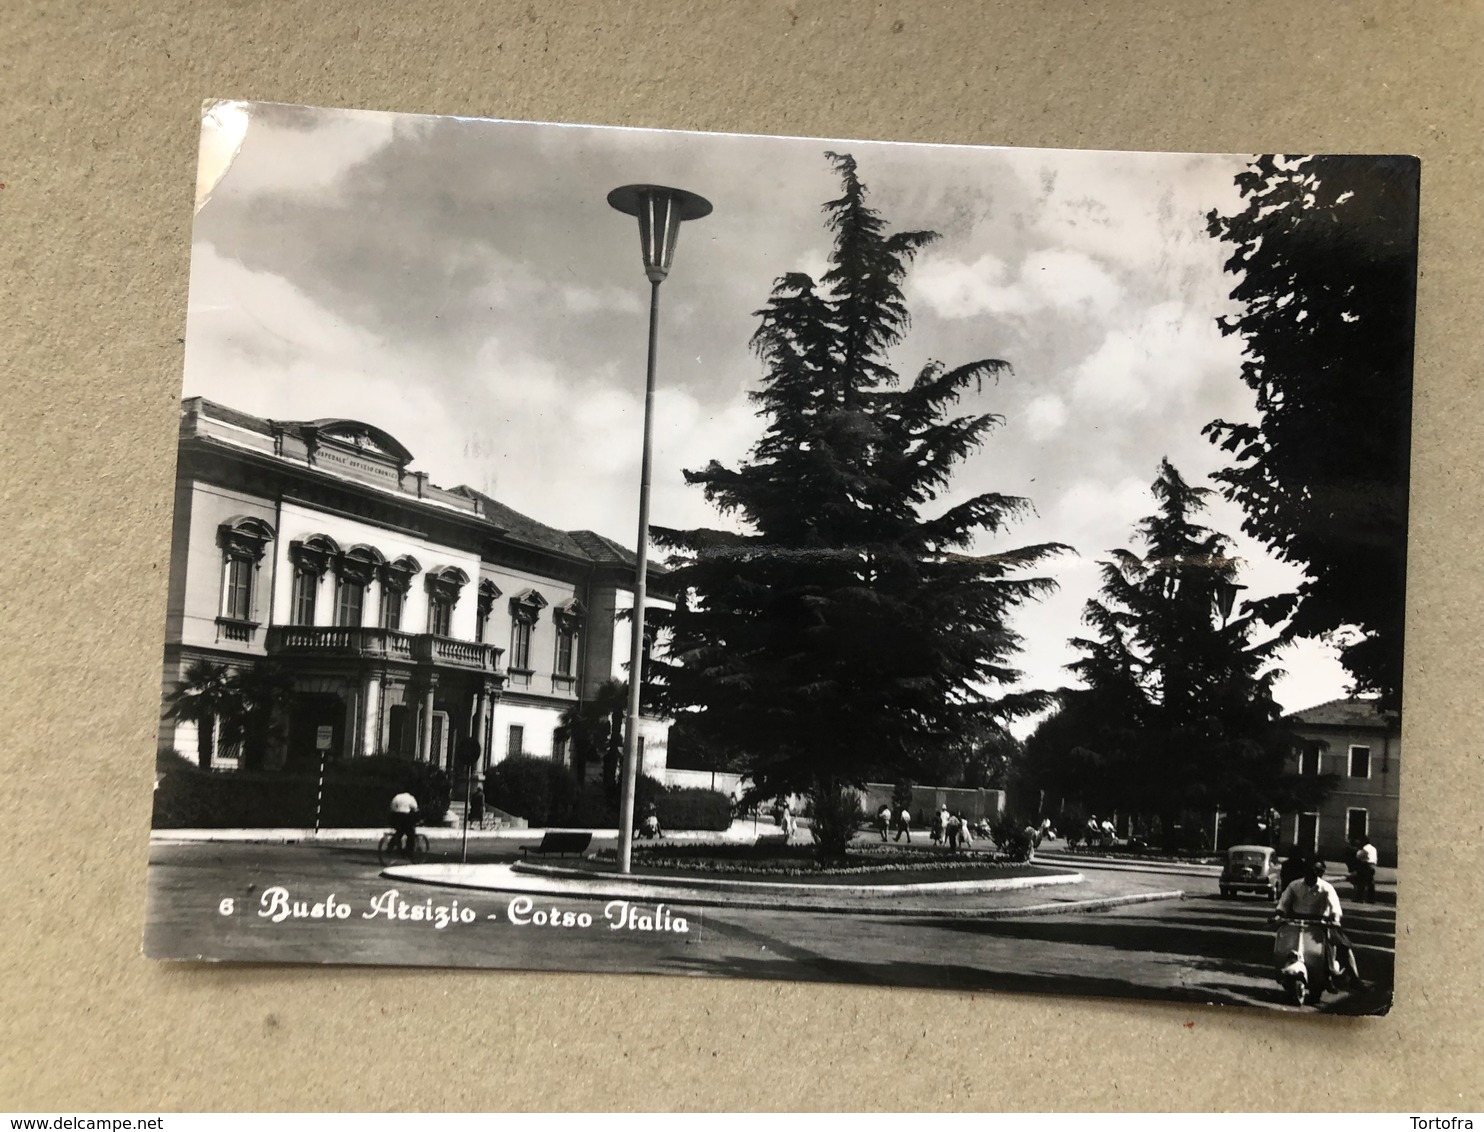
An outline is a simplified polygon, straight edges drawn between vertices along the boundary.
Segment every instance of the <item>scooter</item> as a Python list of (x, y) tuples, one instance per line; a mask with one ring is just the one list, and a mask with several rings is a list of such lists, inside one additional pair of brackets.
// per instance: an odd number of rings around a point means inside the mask
[(1289, 1000), (1296, 1006), (1319, 1004), (1325, 992), (1344, 989), (1350, 978), (1349, 971), (1337, 972), (1330, 934), (1332, 924), (1327, 918), (1289, 915), (1274, 918), (1278, 921), (1274, 945), (1275, 973)]

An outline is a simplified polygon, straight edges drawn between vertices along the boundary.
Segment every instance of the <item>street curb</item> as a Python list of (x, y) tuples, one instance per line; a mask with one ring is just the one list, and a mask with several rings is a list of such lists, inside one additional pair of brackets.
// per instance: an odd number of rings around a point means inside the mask
[(1079, 868), (1100, 869), (1137, 873), (1151, 873), (1217, 879), (1222, 871), (1219, 865), (1170, 864), (1162, 865), (1133, 861), (1116, 860), (1107, 858), (1092, 858), (1060, 853), (1047, 854), (1037, 853), (1037, 860), (1042, 862)]
[[(839, 885), (740, 880), (700, 877), (693, 878), (645, 875), (634, 879), (640, 884), (666, 888), (814, 895), (851, 895), (874, 897), (903, 893), (916, 894), (966, 894), (1021, 890), (1046, 886), (1082, 883), (1085, 879), (1080, 873), (1072, 871), (1042, 876), (979, 879), (973, 880), (912, 882), (900, 884), (871, 884)], [(517, 862), (511, 866), (513, 872), (587, 881), (603, 875), (559, 866)]]
[[(782, 905), (778, 900), (726, 899), (708, 893), (679, 890), (673, 898), (675, 903), (687, 906), (782, 912), (905, 918), (966, 919), (998, 919), (1097, 911), (1125, 905), (1185, 898), (1184, 890), (1133, 894), (1124, 896), (984, 909), (969, 909), (958, 907), (903, 908), (899, 907), (869, 907), (859, 903), (839, 904), (794, 903)], [(425, 866), (388, 867), (380, 874), (389, 879), (436, 887), (556, 900), (569, 899), (651, 900), (660, 894), (638, 895), (615, 895), (598, 891), (587, 893), (541, 893), (522, 889), (498, 888), (418, 875)]]

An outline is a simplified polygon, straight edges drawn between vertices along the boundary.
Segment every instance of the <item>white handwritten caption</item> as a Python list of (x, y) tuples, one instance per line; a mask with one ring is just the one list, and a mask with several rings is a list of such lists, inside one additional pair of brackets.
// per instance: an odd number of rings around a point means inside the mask
[[(565, 909), (558, 906), (538, 907), (531, 896), (512, 897), (504, 909), (503, 919), (516, 927), (573, 930), (601, 929), (662, 934), (689, 934), (691, 920), (663, 903), (650, 907), (625, 900), (609, 900), (599, 920), (590, 912)], [(429, 897), (421, 901), (408, 901), (395, 887), (369, 899), (369, 906), (359, 915), (361, 920), (383, 919), (399, 923), (429, 924), (436, 930), (477, 923), (481, 916), (474, 908), (455, 899), (444, 903)], [(322, 900), (297, 899), (284, 886), (272, 886), (263, 891), (258, 900), (257, 917), (276, 924), (292, 920), (344, 921), (353, 919), (352, 906), (331, 893)], [(217, 907), (220, 915), (229, 917), (236, 913), (235, 898), (223, 898)], [(501, 912), (490, 912), (482, 918), (489, 921), (501, 921)]]

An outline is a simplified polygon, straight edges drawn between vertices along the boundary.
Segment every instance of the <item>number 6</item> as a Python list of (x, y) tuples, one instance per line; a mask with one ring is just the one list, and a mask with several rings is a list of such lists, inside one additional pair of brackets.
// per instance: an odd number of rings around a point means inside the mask
[(219, 905), (219, 914), (225, 916), (229, 916), (233, 914), (234, 910), (234, 898), (224, 898)]

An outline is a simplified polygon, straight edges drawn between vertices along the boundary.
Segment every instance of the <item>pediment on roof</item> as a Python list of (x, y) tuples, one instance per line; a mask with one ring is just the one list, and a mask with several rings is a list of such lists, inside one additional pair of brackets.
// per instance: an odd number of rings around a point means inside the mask
[(327, 418), (303, 423), (300, 427), (307, 440), (316, 445), (327, 444), (353, 450), (365, 456), (377, 458), (400, 467), (412, 462), (412, 454), (395, 437), (376, 426), (350, 419)]

